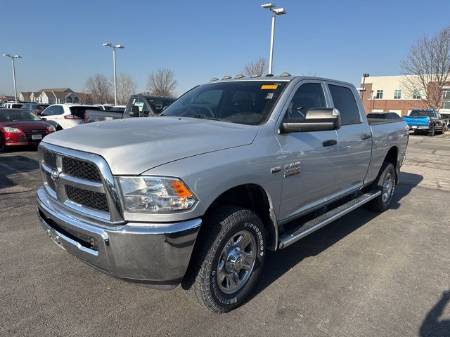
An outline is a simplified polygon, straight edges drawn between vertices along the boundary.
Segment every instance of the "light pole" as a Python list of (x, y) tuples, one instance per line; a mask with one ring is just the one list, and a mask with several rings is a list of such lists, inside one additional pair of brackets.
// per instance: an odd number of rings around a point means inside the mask
[(268, 73), (272, 75), (273, 55), (274, 46), (275, 32), (275, 24), (276, 16), (283, 15), (287, 13), (285, 9), (283, 8), (276, 8), (274, 4), (272, 3), (268, 3), (261, 5), (261, 7), (270, 10), (272, 14), (271, 29), (271, 38), (270, 47), (269, 62), (269, 66)]
[(23, 58), (19, 55), (4, 54), (2, 55), (11, 59), (12, 68), (13, 80), (14, 91), (15, 101), (17, 101), (17, 93), (16, 82), (15, 65), (15, 60), (18, 59)]
[(370, 76), (368, 73), (364, 73), (363, 76), (362, 86), (361, 95), (361, 101), (363, 101), (364, 93), (366, 91), (365, 84), (366, 78)]
[(117, 105), (117, 91), (116, 72), (116, 49), (123, 49), (124, 47), (123, 45), (119, 44), (113, 44), (110, 42), (105, 42), (107, 43), (103, 43), (103, 46), (112, 48), (113, 58), (113, 72), (114, 92), (114, 104)]

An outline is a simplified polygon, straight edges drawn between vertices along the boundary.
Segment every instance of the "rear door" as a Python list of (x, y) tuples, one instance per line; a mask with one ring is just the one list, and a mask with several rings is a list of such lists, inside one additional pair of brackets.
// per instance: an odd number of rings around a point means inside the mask
[[(328, 198), (339, 192), (339, 186), (336, 181), (336, 172), (339, 159), (337, 144), (337, 131), (294, 132), (285, 134), (279, 134), (278, 139), (283, 153), (279, 168), (284, 176), (280, 212), (280, 218), (284, 220), (290, 219), (323, 202)], [(330, 107), (327, 102), (322, 81), (308, 81), (300, 84), (296, 89), (285, 113), (284, 119), (302, 119), (308, 109)]]
[(372, 146), (372, 133), (365, 117), (362, 116), (362, 108), (359, 107), (358, 102), (354, 88), (340, 83), (328, 83), (328, 89), (333, 102), (334, 107), (339, 110), (341, 117), (341, 126), (337, 131), (339, 156), (338, 165), (339, 169), (336, 173), (336, 181), (340, 184), (342, 191), (349, 191), (358, 188), (362, 185), (370, 163)]
[(63, 106), (59, 105), (51, 105), (43, 111), (41, 116), (45, 119), (48, 120), (52, 120), (56, 122), (63, 128), (67, 128), (69, 125), (64, 117), (65, 117), (65, 112)]

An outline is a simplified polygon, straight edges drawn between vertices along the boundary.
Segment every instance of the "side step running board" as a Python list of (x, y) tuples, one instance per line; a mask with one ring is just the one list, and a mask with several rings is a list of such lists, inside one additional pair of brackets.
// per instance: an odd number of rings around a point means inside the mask
[(362, 195), (323, 214), (315, 218), (304, 223), (297, 229), (294, 232), (285, 234), (280, 237), (279, 249), (285, 248), (321, 228), (345, 215), (374, 199), (380, 195), (382, 191), (376, 191), (363, 194)]

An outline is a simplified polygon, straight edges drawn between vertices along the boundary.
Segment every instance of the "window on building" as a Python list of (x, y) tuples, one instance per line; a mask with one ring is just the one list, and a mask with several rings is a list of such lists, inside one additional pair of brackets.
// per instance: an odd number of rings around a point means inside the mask
[(450, 101), (444, 101), (443, 104), (443, 109), (449, 109), (450, 111)]
[(446, 100), (450, 100), (450, 89), (444, 89), (443, 92), (443, 99)]
[(376, 93), (375, 99), (383, 99), (383, 90), (377, 90)]
[(413, 93), (413, 99), (421, 99), (421, 95), (419, 90), (414, 90)]
[(401, 99), (401, 91), (400, 89), (396, 89), (394, 92), (394, 99)]

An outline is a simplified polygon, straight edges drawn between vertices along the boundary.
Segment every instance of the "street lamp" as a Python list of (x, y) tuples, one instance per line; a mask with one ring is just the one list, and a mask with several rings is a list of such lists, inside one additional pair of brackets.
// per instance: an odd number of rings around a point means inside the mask
[(114, 91), (114, 104), (117, 105), (117, 91), (116, 72), (116, 49), (123, 49), (124, 47), (123, 45), (119, 44), (113, 44), (110, 42), (105, 42), (107, 43), (103, 43), (103, 46), (112, 48), (113, 58), (113, 71)]
[(363, 77), (361, 92), (361, 99), (363, 102), (364, 92), (366, 91), (365, 84), (366, 78), (370, 76), (369, 73), (365, 73), (364, 72)]
[(14, 91), (15, 101), (17, 101), (17, 93), (16, 82), (15, 65), (15, 60), (18, 59), (23, 58), (19, 55), (4, 54), (2, 55), (11, 59), (12, 68), (13, 80)]
[(269, 66), (268, 73), (272, 75), (273, 56), (274, 42), (275, 26), (275, 22), (276, 16), (283, 15), (287, 13), (285, 9), (283, 8), (278, 8), (272, 3), (268, 3), (261, 5), (261, 7), (269, 10), (272, 12), (271, 33), (270, 53), (269, 56)]

